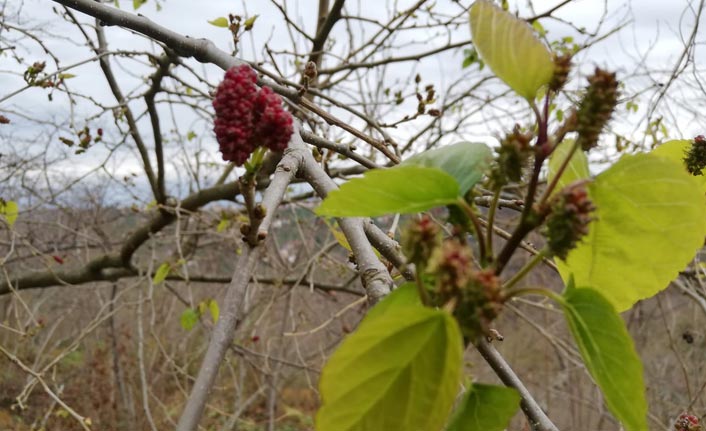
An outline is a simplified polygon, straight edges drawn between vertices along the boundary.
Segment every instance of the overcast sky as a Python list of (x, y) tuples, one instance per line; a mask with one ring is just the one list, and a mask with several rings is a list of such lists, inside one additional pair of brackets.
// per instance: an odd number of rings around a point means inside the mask
[[(576, 60), (586, 71), (597, 65), (618, 71), (619, 76), (633, 74), (643, 69), (660, 70), (667, 74), (674, 68), (694, 25), (693, 9), (698, 7), (698, 1), (678, 0), (646, 0), (622, 1), (577, 0), (555, 14), (559, 17), (592, 31), (603, 18), (602, 32), (624, 23), (622, 29), (583, 53)], [(235, 2), (230, 0), (166, 0), (159, 3), (150, 0), (138, 11), (162, 25), (185, 35), (207, 38), (224, 50), (232, 50), (232, 40), (227, 30), (210, 25), (208, 21), (232, 12), (248, 16), (259, 15), (251, 37), (243, 41), (240, 54), (245, 58), (263, 60), (261, 47), (266, 41), (272, 50), (293, 50), (292, 42), (282, 23), (281, 14), (267, 0), (247, 0)], [(91, 57), (75, 27), (60, 19), (51, 9), (61, 7), (48, 0), (7, 0), (1, 5), (9, 23), (26, 28), (39, 28), (52, 34), (42, 40), (60, 59), (64, 67)], [(9, 114), (19, 113), (66, 122), (68, 109), (64, 99), (46, 104), (46, 90), (30, 89), (19, 96), (0, 102), (0, 111), (13, 118), (12, 129), (0, 129), (0, 154), (13, 144), (11, 136), (33, 136), (38, 140), (45, 138), (46, 134), (37, 130), (37, 124)], [(462, 50), (454, 50), (419, 63), (404, 63), (388, 71), (391, 86), (395, 80), (408, 80), (411, 71), (418, 72), (442, 89), (461, 75)], [(103, 103), (114, 105), (114, 100), (95, 62), (72, 69), (71, 86)], [(0, 58), (0, 100), (24, 86), (19, 66), (6, 55)], [(107, 34), (111, 49), (154, 50), (148, 41), (118, 27), (109, 27)], [(312, 35), (318, 0), (287, 1), (287, 7), (296, 23)], [(385, 2), (378, 0), (348, 0), (347, 14), (362, 14), (369, 18), (383, 21), (397, 11), (384, 8)], [(149, 69), (130, 62), (128, 69), (115, 66), (125, 92), (139, 88)], [(615, 128), (626, 135), (635, 134), (635, 126), (645, 114), (649, 93), (635, 99), (640, 108), (637, 113), (621, 115)], [(559, 20), (545, 19), (540, 21), (547, 31), (549, 41), (570, 35), (580, 42), (586, 37)], [(679, 113), (675, 118), (680, 136), (689, 137), (702, 133), (706, 120)], [(92, 164), (107, 156), (107, 152), (95, 151), (81, 159), (72, 158), (62, 166), (65, 171), (73, 173), (89, 170)], [(209, 134), (202, 121), (187, 110), (177, 110), (175, 114), (182, 133), (200, 126), (199, 134)], [(672, 92), (690, 104), (701, 104), (706, 113), (706, 98), (690, 87), (676, 86)], [(706, 69), (702, 58), (706, 50), (706, 29), (702, 28), (697, 38), (699, 45), (693, 56), (698, 68), (695, 72), (703, 79)], [(49, 60), (39, 46), (24, 39), (18, 46), (19, 54), (27, 59)], [(116, 173), (127, 174), (138, 169), (133, 156), (117, 157), (112, 166)], [(408, 35), (410, 52), (418, 52), (431, 36), (422, 29)], [(633, 77), (626, 85), (626, 93), (645, 91), (655, 84), (647, 77)], [(484, 128), (469, 132), (468, 140), (486, 139), (512, 124), (500, 124), (490, 131)], [(203, 66), (191, 63), (200, 70), (205, 70), (209, 81), (216, 85), (223, 72), (212, 66)], [(466, 25), (453, 31), (451, 43), (470, 39), (470, 29)], [(510, 8), (525, 17), (532, 15), (525, 1), (510, 1)], [(456, 2), (439, 0), (436, 7), (454, 14), (462, 10)], [(402, 141), (416, 129), (413, 123), (390, 132)], [(535, 11), (540, 13), (557, 4), (559, 0), (534, 1)], [(74, 108), (78, 117), (95, 113), (95, 109), (79, 102)], [(332, 38), (344, 42), (348, 36), (340, 26), (332, 32)], [(300, 37), (296, 42), (298, 52), (305, 52), (311, 43)], [(2, 31), (0, 42), (19, 37), (17, 32)], [(210, 136), (201, 140), (201, 146), (215, 148), (214, 139)], [(132, 12), (132, 1), (121, 0), (121, 9)], [(388, 2), (403, 10), (413, 1)], [(55, 67), (47, 60), (49, 71)], [(210, 160), (220, 162), (218, 155)], [(577, 79), (577, 88), (583, 84)], [(465, 6), (471, 1), (461, 1)]]

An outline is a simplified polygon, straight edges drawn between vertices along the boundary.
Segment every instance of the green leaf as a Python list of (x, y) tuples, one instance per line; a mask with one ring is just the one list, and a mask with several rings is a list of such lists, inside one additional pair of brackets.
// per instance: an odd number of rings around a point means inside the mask
[(411, 157), (403, 162), (402, 165), (413, 165), (439, 168), (455, 178), (459, 185), (461, 195), (465, 195), (483, 176), (493, 158), (491, 149), (486, 144), (478, 143), (463, 142), (451, 145), (426, 151)]
[(377, 216), (393, 213), (414, 213), (440, 206), (444, 206), (456, 202), (459, 195), (459, 187), (454, 178), (440, 169), (416, 166), (399, 166), (389, 169), (377, 169), (366, 172), (362, 178), (355, 178), (345, 183), (337, 190), (331, 192), (316, 210), (316, 214), (336, 217)]
[(231, 223), (229, 219), (225, 218), (222, 218), (219, 222), (216, 228), (217, 232), (220, 233), (227, 229)]
[(504, 431), (508, 426), (510, 421), (518, 409), (521, 399), (519, 393), (514, 389), (505, 387), (479, 384), (473, 384), (464, 396), (447, 431)]
[(197, 136), (195, 132), (193, 131), (189, 131), (186, 136), (188, 141), (194, 140), (193, 139)]
[(399, 309), (406, 306), (424, 308), (418, 294), (417, 286), (413, 283), (407, 282), (398, 287), (370, 310), (366, 316), (366, 320), (372, 320), (388, 312), (389, 309)]
[[(567, 185), (579, 180), (591, 178), (588, 166), (588, 161), (584, 152), (579, 147), (574, 153), (558, 182), (553, 194), (557, 192)], [(548, 165), (548, 175), (549, 181), (553, 179), (572, 148), (574, 144), (574, 140), (568, 139), (561, 142), (552, 153)]]
[(200, 315), (197, 310), (191, 308), (187, 308), (180, 316), (180, 324), (185, 330), (190, 331), (195, 326), (199, 319)]
[(603, 393), (605, 402), (610, 410), (622, 423), (626, 431), (643, 431), (649, 429), (646, 421), (647, 409), (642, 364), (636, 352), (631, 338), (623, 321), (610, 302), (597, 291), (590, 288), (574, 288), (571, 281), (564, 295), (565, 302), (563, 305), (567, 321), (589, 372)]
[(208, 302), (208, 308), (212, 318), (212, 319), (215, 324), (218, 320), (220, 313), (219, 305), (218, 304), (216, 300), (212, 299), (211, 298)]
[(58, 75), (58, 78), (61, 79), (65, 80), (70, 79), (76, 77), (76, 75), (75, 74), (67, 73), (62, 73)]
[(227, 28), (229, 25), (228, 19), (224, 17), (219, 17), (212, 20), (208, 21), (208, 23), (214, 26), (223, 28)]
[(0, 200), (0, 215), (4, 216), (7, 222), (11, 226), (13, 226), (18, 216), (19, 211), (17, 203), (13, 201), (4, 201)]
[[(463, 346), (460, 331), (454, 318), (444, 311), (412, 305), (405, 301), (393, 300), (384, 305), (387, 300), (377, 304), (386, 310), (365, 318), (357, 330), (346, 338), (324, 367), (320, 381), (320, 391), (323, 404), (316, 416), (316, 431), (359, 431), (382, 430), (438, 431), (444, 424), (457, 394), (462, 365)], [(398, 299), (406, 296), (409, 291), (403, 290)]]
[(540, 20), (534, 20), (531, 24), (532, 27), (540, 37), (542, 37), (546, 35), (547, 31), (539, 21)]
[(136, 10), (140, 8), (141, 6), (147, 2), (147, 0), (133, 0), (133, 9)]
[(702, 246), (706, 235), (706, 199), (698, 181), (686, 173), (683, 167), (668, 159), (650, 154), (638, 154), (624, 157), (610, 168), (599, 175), (589, 187), (590, 196), (597, 208), (594, 221), (589, 225), (589, 233), (576, 249), (570, 252), (565, 263), (558, 260), (559, 269), (566, 282), (573, 273), (578, 286), (590, 286), (600, 292), (620, 311), (628, 310), (636, 301), (650, 297), (666, 287), (687, 265)]
[(245, 20), (243, 24), (244, 24), (244, 29), (247, 30), (251, 30), (253, 27), (255, 22), (259, 15), (255, 15)]
[(163, 282), (169, 274), (171, 269), (171, 265), (167, 262), (160, 264), (153, 278), (153, 284), (157, 285)]
[(549, 83), (553, 75), (554, 65), (550, 51), (535, 35), (530, 25), (511, 14), (502, 10), (487, 0), (477, 0), (473, 5), (470, 12), (470, 18), (472, 38), (475, 48), (485, 62), (495, 74), (520, 95), (529, 100), (533, 100), (539, 88)]

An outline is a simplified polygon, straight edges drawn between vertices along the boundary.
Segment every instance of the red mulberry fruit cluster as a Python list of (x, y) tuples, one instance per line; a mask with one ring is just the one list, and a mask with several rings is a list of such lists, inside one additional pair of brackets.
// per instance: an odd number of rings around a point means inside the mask
[(684, 413), (682, 413), (674, 424), (674, 429), (677, 431), (701, 431), (702, 429), (700, 422), (698, 417)]
[(582, 237), (588, 234), (588, 226), (593, 219), (591, 214), (596, 208), (590, 199), (583, 183), (577, 183), (568, 186), (553, 198), (550, 203), (551, 209), (547, 221), (545, 233), (548, 248), (553, 255), (565, 260), (569, 251), (575, 247)]
[(242, 165), (257, 147), (262, 146), (274, 151), (284, 151), (293, 132), (293, 123), (291, 115), (282, 108), (281, 99), (270, 88), (264, 87), (260, 89), (256, 86), (257, 75), (248, 65), (230, 68), (226, 73), (223, 81), (218, 87), (213, 104), (216, 113), (214, 129), (223, 160), (231, 161), (238, 165)]

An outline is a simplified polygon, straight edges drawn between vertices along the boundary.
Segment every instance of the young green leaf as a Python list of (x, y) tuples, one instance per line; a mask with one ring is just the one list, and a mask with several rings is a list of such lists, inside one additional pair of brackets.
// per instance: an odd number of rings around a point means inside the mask
[(510, 421), (518, 409), (521, 399), (519, 393), (514, 389), (505, 387), (480, 384), (473, 384), (467, 391), (456, 412), (447, 431), (504, 431), (508, 426)]
[(255, 22), (259, 15), (255, 15), (245, 20), (243, 24), (244, 24), (244, 29), (247, 30), (251, 30), (253, 27)]
[(409, 165), (413, 165), (439, 168), (455, 178), (459, 185), (461, 195), (463, 195), (474, 186), (477, 182), (481, 180), (485, 172), (492, 161), (492, 152), (487, 145), (480, 143), (461, 142), (456, 144), (451, 145), (426, 151), (411, 157), (402, 163), (403, 166)]
[(216, 232), (220, 233), (224, 231), (229, 227), (231, 223), (230, 219), (226, 218), (222, 218), (219, 222), (216, 228)]
[(153, 278), (153, 284), (156, 285), (162, 283), (166, 278), (169, 274), (171, 270), (171, 265), (167, 262), (160, 264)]
[(638, 154), (625, 157), (596, 177), (589, 187), (590, 196), (597, 208), (594, 221), (589, 225), (589, 233), (578, 247), (570, 252), (565, 262), (556, 262), (565, 281), (573, 274), (578, 286), (590, 286), (604, 295), (620, 312), (629, 309), (636, 301), (650, 297), (666, 287), (691, 260), (702, 246), (706, 232), (706, 200), (700, 184), (679, 165), (665, 158), (649, 154)]
[(416, 166), (399, 166), (389, 169), (379, 169), (366, 172), (362, 178), (355, 178), (345, 183), (337, 190), (332, 191), (316, 210), (316, 214), (337, 217), (376, 216), (393, 213), (413, 213), (454, 203), (459, 195), (459, 186), (454, 178), (440, 169)]
[(147, 2), (147, 0), (133, 0), (133, 9), (136, 10), (140, 8), (141, 6)]
[(220, 313), (219, 305), (218, 304), (216, 300), (212, 299), (211, 298), (208, 302), (208, 308), (212, 318), (212, 319), (215, 324), (218, 320)]
[(199, 319), (200, 315), (198, 311), (192, 308), (188, 308), (180, 315), (180, 323), (183, 329), (190, 331), (195, 326)]
[[(438, 431), (443, 425), (455, 399), (461, 373), (463, 348), (461, 334), (454, 318), (444, 311), (413, 305), (406, 301), (409, 290), (398, 297), (406, 299), (399, 301), (393, 299), (384, 306), (385, 310), (366, 317), (356, 331), (344, 340), (324, 368), (320, 381), (320, 391), (323, 404), (316, 417), (316, 431), (358, 431), (381, 430), (410, 431)], [(386, 299), (372, 310), (386, 303)]]
[(540, 87), (549, 83), (554, 73), (554, 65), (550, 51), (535, 35), (530, 25), (511, 14), (501, 9), (488, 0), (477, 0), (471, 8), (470, 19), (472, 38), (475, 48), (483, 60), (495, 74), (521, 96), (529, 100), (534, 99)]
[(208, 21), (208, 23), (214, 26), (223, 28), (227, 28), (229, 25), (228, 19), (224, 17), (219, 17), (212, 20)]
[[(341, 229), (335, 224), (337, 223), (332, 223), (324, 219), (324, 220), (333, 236), (341, 246), (350, 252), (352, 252), (352, 249), (345, 235)], [(375, 254), (379, 257), (381, 256), (378, 250), (374, 249)]]
[(623, 321), (610, 302), (597, 291), (590, 288), (575, 288), (572, 280), (564, 293), (564, 313), (587, 368), (596, 383), (601, 389), (608, 408), (623, 425), (626, 431), (643, 431), (648, 429), (646, 418), (647, 410), (642, 364), (636, 352), (631, 338)]
[[(588, 166), (588, 161), (585, 153), (579, 147), (573, 154), (568, 164), (559, 180), (553, 194), (559, 191), (565, 186), (578, 180), (590, 178), (590, 174)], [(552, 153), (548, 165), (548, 177), (551, 181), (557, 173), (561, 165), (574, 145), (574, 140), (568, 139), (561, 142)]]
[(18, 216), (19, 211), (17, 203), (13, 201), (4, 201), (0, 200), (0, 215), (2, 215), (10, 226), (13, 226)]

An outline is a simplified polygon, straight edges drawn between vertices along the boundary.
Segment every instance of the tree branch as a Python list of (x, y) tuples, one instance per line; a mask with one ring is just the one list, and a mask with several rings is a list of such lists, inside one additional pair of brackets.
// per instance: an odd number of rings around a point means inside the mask
[[(232, 342), (239, 317), (244, 314), (244, 305), (248, 287), (255, 264), (259, 260), (263, 247), (261, 242), (254, 245), (245, 244), (240, 255), (224, 301), (221, 307), (221, 312), (211, 337), (207, 351), (200, 368), (195, 382), (177, 426), (177, 431), (191, 431), (196, 429), (203, 413), (204, 408), (216, 378), (221, 363)], [(303, 158), (303, 153), (310, 155), (303, 144), (295, 148), (290, 147), (283, 156), (275, 171), (273, 180), (264, 193), (262, 204), (266, 209), (266, 213), (260, 225), (260, 232), (267, 232), (274, 216), (275, 210), (281, 201), (290, 183), (301, 166)], [(291, 140), (301, 142), (301, 138), (295, 133)]]
[(475, 346), (479, 352), (496, 374), (506, 386), (514, 388), (520, 393), (521, 399), (521, 408), (530, 422), (531, 429), (534, 431), (558, 431), (558, 429), (546, 415), (542, 409), (530, 393), (499, 352), (489, 343), (481, 338)]

